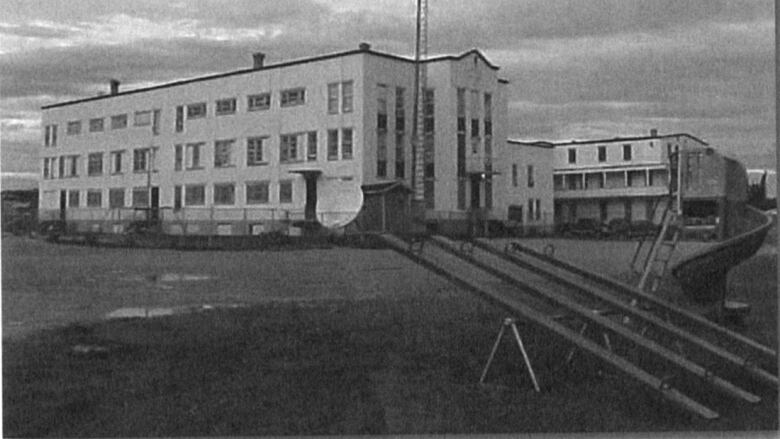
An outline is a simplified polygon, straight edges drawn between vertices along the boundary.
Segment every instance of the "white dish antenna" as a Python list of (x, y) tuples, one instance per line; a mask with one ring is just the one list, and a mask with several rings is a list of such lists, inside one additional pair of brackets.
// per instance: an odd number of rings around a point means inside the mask
[(333, 179), (322, 181), (318, 184), (318, 188), (316, 212), (317, 218), (322, 225), (327, 228), (334, 229), (344, 227), (355, 219), (362, 208), (363, 202), (363, 192), (360, 186), (356, 181), (352, 180)]

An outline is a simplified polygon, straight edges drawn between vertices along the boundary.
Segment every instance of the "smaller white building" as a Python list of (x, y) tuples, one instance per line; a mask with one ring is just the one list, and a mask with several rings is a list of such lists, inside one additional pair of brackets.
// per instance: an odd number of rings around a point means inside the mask
[(504, 188), (505, 192), (503, 198), (510, 227), (518, 228), (524, 231), (532, 230), (550, 232), (554, 224), (553, 173), (553, 160), (554, 144), (547, 142), (528, 142), (509, 139), (506, 145), (506, 161), (503, 166), (504, 174)]
[(591, 218), (606, 222), (618, 218), (633, 222), (645, 220), (655, 221), (662, 212), (657, 202), (669, 194), (669, 156), (674, 152), (706, 147), (707, 143), (689, 134), (683, 133), (660, 135), (654, 130), (647, 136), (563, 142), (554, 144), (554, 188), (556, 224), (572, 223), (581, 218)]

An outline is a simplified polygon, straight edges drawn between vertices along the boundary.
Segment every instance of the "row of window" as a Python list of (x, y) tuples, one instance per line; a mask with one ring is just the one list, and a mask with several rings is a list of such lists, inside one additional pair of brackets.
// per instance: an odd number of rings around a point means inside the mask
[[(317, 130), (299, 133), (280, 135), (279, 162), (283, 164), (304, 161), (318, 161), (318, 139)], [(174, 171), (204, 169), (205, 141), (174, 145)], [(353, 128), (348, 128), (327, 130), (327, 159), (331, 161), (340, 159), (349, 160), (353, 158)], [(79, 155), (67, 155), (58, 157), (48, 157), (43, 159), (43, 179), (79, 177)], [(213, 167), (218, 168), (235, 167), (237, 159), (236, 138), (214, 141), (214, 156)], [(268, 136), (247, 137), (245, 153), (246, 166), (266, 165), (264, 149)], [(132, 172), (147, 172), (157, 150), (156, 148), (135, 148), (132, 153)], [(104, 174), (104, 152), (95, 152), (87, 154), (87, 176), (99, 176)], [(109, 173), (114, 174), (124, 173), (123, 150), (109, 152)]]
[[(194, 184), (192, 185), (174, 186), (174, 209), (185, 207), (206, 206), (206, 184)], [(92, 208), (102, 208), (104, 189), (91, 189), (83, 190), (74, 189), (67, 191), (67, 206), (71, 208), (87, 207)], [(255, 181), (245, 183), (245, 205), (260, 205), (270, 203), (270, 181)], [(218, 206), (232, 206), (236, 204), (236, 183), (215, 183), (212, 187), (212, 204)], [(143, 186), (132, 188), (131, 193), (131, 207), (148, 207), (150, 187)], [(126, 188), (108, 188), (108, 208), (126, 208)], [(289, 204), (293, 202), (293, 180), (280, 180), (277, 185), (278, 193), (278, 204)], [(81, 192), (85, 193), (85, 203), (82, 204)]]
[[(389, 134), (388, 123), (388, 115), (389, 111), (388, 104), (389, 87), (385, 84), (377, 84), (377, 153), (376, 174), (378, 178), (386, 178), (388, 175), (387, 157), (388, 153), (388, 138)], [(405, 89), (402, 87), (395, 87), (394, 113), (395, 125), (395, 178), (405, 178), (405, 144), (406, 140), (405, 135), (406, 122), (405, 101)]]
[[(625, 144), (622, 146), (623, 160), (628, 161), (632, 160), (632, 144)], [(597, 151), (597, 156), (598, 162), (607, 162), (607, 150), (606, 146), (598, 146)], [(577, 159), (577, 150), (574, 148), (568, 148), (568, 163), (572, 164), (576, 163)]]
[[(353, 111), (353, 96), (354, 92), (353, 81), (345, 81), (328, 84), (328, 114), (348, 113)], [(184, 128), (184, 114), (188, 120), (202, 118), (208, 116), (208, 106), (206, 102), (198, 102), (183, 106), (178, 106), (176, 110), (175, 131), (182, 132)], [(134, 111), (133, 118), (133, 125), (137, 127), (152, 126), (153, 135), (159, 134), (159, 126), (161, 109)], [(306, 90), (303, 86), (289, 89), (281, 90), (279, 98), (280, 107), (286, 107), (302, 105), (306, 102)], [(258, 111), (270, 109), (272, 104), (271, 92), (264, 92), (246, 96), (247, 111)], [(219, 116), (235, 114), (237, 110), (237, 98), (233, 97), (219, 99), (215, 103), (215, 115)], [(111, 130), (123, 129), (128, 127), (128, 113), (109, 116), (109, 126)], [(45, 125), (44, 134), (44, 146), (57, 146), (57, 124)], [(89, 119), (88, 124), (88, 132), (102, 132), (106, 130), (106, 118), (101, 117)], [(78, 135), (82, 133), (83, 129), (81, 120), (67, 121), (66, 130), (66, 135)]]
[(522, 204), (518, 205), (510, 205), (508, 208), (508, 220), (512, 221), (516, 221), (520, 223), (524, 222), (526, 219), (529, 223), (532, 222), (542, 220), (541, 199), (533, 198), (529, 198), (527, 204), (527, 214), (524, 216), (524, 207)]

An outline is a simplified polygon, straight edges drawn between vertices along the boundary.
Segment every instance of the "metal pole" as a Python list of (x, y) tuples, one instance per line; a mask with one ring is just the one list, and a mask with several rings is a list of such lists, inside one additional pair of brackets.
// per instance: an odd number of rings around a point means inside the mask
[(489, 357), (484, 369), (481, 375), (479, 382), (481, 384), (483, 383), (490, 366), (494, 358), (494, 356), (497, 350), (505, 330), (506, 324), (506, 320), (502, 325)]
[(511, 320), (511, 326), (520, 350), (522, 354), (524, 361), (530, 376), (535, 390), (538, 394), (540, 392), (540, 388), (535, 375), (528, 356), (523, 344), (514, 320)]

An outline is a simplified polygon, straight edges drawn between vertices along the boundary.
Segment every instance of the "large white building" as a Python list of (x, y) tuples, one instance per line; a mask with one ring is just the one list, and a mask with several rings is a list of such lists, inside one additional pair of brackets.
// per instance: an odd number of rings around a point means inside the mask
[[(273, 64), (265, 63), (264, 54), (255, 54), (252, 68), (125, 91), (113, 80), (109, 94), (44, 106), (43, 111), (44, 140), (40, 152), (41, 165), (40, 198), (41, 218), (63, 219), (80, 231), (120, 232), (130, 220), (150, 213), (169, 234), (254, 234), (284, 226), (292, 220), (314, 220), (328, 212), (316, 212), (318, 194), (331, 193), (334, 185), (362, 187), (368, 196), (399, 185), (409, 187), (412, 174), (412, 134), (415, 66), (411, 59), (377, 51), (364, 42), (358, 49)], [(503, 160), (506, 148), (507, 83), (479, 50), (473, 50), (457, 55), (435, 57), (426, 61), (428, 90), (424, 93), (424, 194), (427, 220), (458, 227), (477, 210), (483, 219), (506, 220), (510, 205), (528, 202), (513, 194), (511, 162)], [(540, 208), (547, 216), (552, 208), (546, 204)], [(539, 174), (538, 182), (552, 178)]]
[(606, 222), (615, 218), (623, 218), (629, 221), (656, 220), (662, 209), (653, 210), (658, 200), (669, 194), (669, 158), (671, 153), (706, 147), (707, 143), (689, 134), (676, 134), (660, 135), (652, 129), (649, 136), (643, 136), (555, 143), (554, 154), (554, 189), (556, 224), (572, 223), (581, 218), (591, 218)]
[(511, 227), (525, 231), (539, 231), (550, 232), (554, 223), (553, 159), (554, 145), (548, 142), (529, 142), (509, 139), (504, 159), (508, 169), (507, 177), (503, 179), (507, 187), (508, 218)]

